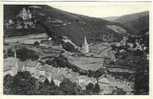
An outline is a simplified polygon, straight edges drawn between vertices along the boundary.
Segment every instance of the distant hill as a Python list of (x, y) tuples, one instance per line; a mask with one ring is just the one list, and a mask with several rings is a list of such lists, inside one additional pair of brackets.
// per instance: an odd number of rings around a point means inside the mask
[(81, 46), (83, 41), (84, 36), (86, 36), (89, 43), (94, 42), (99, 42), (106, 41), (110, 42), (115, 41), (119, 41), (122, 37), (123, 35), (127, 35), (130, 31), (125, 27), (119, 23), (113, 22), (108, 21), (100, 18), (96, 18), (80, 15), (75, 14), (60, 10), (49, 6), (43, 5), (5, 5), (4, 8), (4, 19), (6, 22), (7, 24), (7, 20), (12, 19), (12, 20), (16, 20), (18, 21), (17, 15), (22, 9), (23, 8), (30, 9), (31, 12), (33, 16), (33, 19), (37, 21), (39, 20), (42, 24), (36, 24), (36, 26), (35, 28), (25, 29), (16, 29), (14, 28), (16, 24), (13, 25), (13, 28), (4, 28), (5, 35), (3, 36), (14, 36), (18, 35), (35, 34), (45, 32), (46, 32), (50, 37), (53, 32), (56, 35), (63, 35), (67, 36), (74, 42), (78, 45)]
[(145, 11), (145, 12), (136, 13), (134, 14), (126, 15), (116, 18), (118, 19), (112, 20), (115, 22), (119, 22), (120, 23), (132, 31), (132, 33), (137, 34), (135, 35), (139, 35), (145, 33), (149, 31), (149, 11)]
[(108, 21), (113, 21), (119, 18), (117, 17), (119, 16), (111, 16), (110, 17), (106, 17), (102, 18)]

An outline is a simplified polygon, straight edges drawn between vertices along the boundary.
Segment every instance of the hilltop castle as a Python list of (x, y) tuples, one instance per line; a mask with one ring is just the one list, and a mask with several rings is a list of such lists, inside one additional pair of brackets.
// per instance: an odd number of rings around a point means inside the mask
[(31, 28), (35, 28), (35, 22), (31, 19), (33, 19), (32, 13), (31, 13), (30, 9), (22, 8), (23, 9), (19, 12), (20, 13), (16, 15), (18, 16), (16, 16), (18, 20), (17, 20), (16, 24), (17, 22), (16, 27), (16, 29), (22, 29), (22, 28), (26, 29)]

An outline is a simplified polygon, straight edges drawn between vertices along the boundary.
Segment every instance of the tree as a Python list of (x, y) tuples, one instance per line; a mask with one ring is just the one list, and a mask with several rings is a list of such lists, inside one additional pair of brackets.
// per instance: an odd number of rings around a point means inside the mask
[(13, 81), (12, 86), (11, 90), (12, 88), (13, 94), (24, 95), (32, 94), (33, 91), (34, 93), (35, 87), (35, 77), (34, 79), (28, 71), (23, 71), (25, 72), (18, 72), (16, 76), (15, 74)]
[(94, 84), (93, 83), (89, 83), (86, 87), (86, 90), (88, 90), (92, 91), (94, 88)]
[(147, 61), (142, 59), (141, 59), (137, 65), (136, 69), (135, 78), (135, 84), (134, 89), (135, 87), (135, 92), (134, 92), (136, 95), (149, 94), (149, 64), (145, 62)]
[(89, 70), (88, 71), (88, 76), (91, 77), (95, 76), (95, 71)]
[(77, 85), (76, 83), (71, 82), (68, 78), (64, 78), (63, 82), (60, 84), (60, 88), (65, 92), (65, 94), (69, 95), (76, 94), (80, 94), (80, 89)]
[(35, 41), (33, 45), (36, 47), (37, 47), (41, 44), (37, 41)]
[(48, 79), (46, 78), (44, 82), (45, 85), (49, 85), (50, 83)]
[(96, 83), (93, 91), (98, 94), (100, 91), (100, 87), (98, 83)]
[(53, 88), (57, 87), (54, 82), (55, 81), (51, 80), (50, 85), (51, 89), (55, 89)]
[(86, 86), (86, 94), (94, 94), (94, 90), (93, 92), (94, 88), (94, 84), (90, 83)]
[(4, 88), (4, 94), (12, 94), (11, 88), (12, 86), (13, 81), (13, 77), (12, 76), (8, 74), (9, 75), (4, 76), (4, 80), (3, 84)]
[(14, 53), (12, 49), (11, 48), (7, 50), (7, 56), (11, 57), (14, 56)]

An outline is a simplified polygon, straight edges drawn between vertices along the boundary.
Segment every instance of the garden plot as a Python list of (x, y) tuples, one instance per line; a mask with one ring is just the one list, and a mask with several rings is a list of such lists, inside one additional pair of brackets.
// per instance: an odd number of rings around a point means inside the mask
[(70, 63), (75, 65), (85, 70), (93, 70), (94, 71), (98, 69), (103, 67), (104, 59), (103, 58), (99, 58), (87, 57), (82, 56), (78, 57), (70, 57), (68, 58)]

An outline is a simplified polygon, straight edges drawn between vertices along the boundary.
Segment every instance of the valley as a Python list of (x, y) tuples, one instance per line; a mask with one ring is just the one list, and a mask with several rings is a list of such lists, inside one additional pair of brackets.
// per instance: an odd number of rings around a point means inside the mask
[[(96, 18), (82, 15), (74, 14), (45, 5), (38, 5), (34, 6), (28, 5), (4, 5), (4, 47), (3, 51), (4, 57), (4, 94), (19, 95), (139, 95), (143, 94), (147, 95), (149, 92), (149, 31), (148, 24), (149, 20), (147, 12), (133, 14), (111, 19)], [(11, 8), (13, 12), (9, 12)]]

